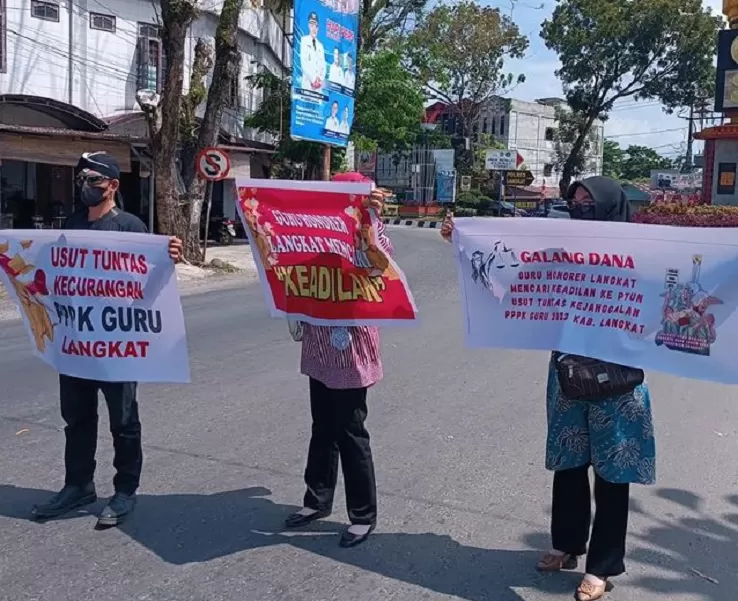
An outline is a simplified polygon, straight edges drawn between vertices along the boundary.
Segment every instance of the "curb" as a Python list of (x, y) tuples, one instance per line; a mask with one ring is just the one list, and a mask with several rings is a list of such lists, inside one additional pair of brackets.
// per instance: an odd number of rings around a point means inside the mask
[(398, 225), (410, 227), (414, 227), (413, 226), (422, 228), (425, 227), (431, 229), (436, 229), (441, 222), (439, 221), (428, 221), (422, 220), (404, 219), (394, 218), (396, 219), (384, 218), (383, 220), (384, 224), (389, 225)]

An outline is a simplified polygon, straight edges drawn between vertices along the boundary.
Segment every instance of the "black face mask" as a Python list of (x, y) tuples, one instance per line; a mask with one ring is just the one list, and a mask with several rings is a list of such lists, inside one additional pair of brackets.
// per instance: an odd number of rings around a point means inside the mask
[(571, 219), (585, 220), (595, 220), (595, 205), (591, 203), (585, 204), (575, 204), (570, 208), (569, 213)]
[(90, 207), (94, 207), (100, 205), (105, 199), (106, 190), (103, 188), (90, 186), (88, 183), (84, 183), (81, 188), (81, 199), (85, 206)]

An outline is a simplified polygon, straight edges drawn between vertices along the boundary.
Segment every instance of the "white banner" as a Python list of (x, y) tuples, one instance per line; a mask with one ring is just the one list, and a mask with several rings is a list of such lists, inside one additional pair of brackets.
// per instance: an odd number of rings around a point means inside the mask
[(0, 230), (0, 280), (17, 304), (27, 329), (34, 354), (63, 374), (102, 381), (169, 382), (190, 382), (186, 336), (174, 265), (168, 255), (168, 237), (145, 234), (87, 231), (33, 230)]
[(658, 370), (686, 377), (738, 384), (738, 311), (738, 228), (694, 228), (618, 223), (521, 218), (494, 219), (460, 218), (455, 221), (454, 239), (465, 317), (466, 340), (469, 346), (564, 351), (646, 369)]

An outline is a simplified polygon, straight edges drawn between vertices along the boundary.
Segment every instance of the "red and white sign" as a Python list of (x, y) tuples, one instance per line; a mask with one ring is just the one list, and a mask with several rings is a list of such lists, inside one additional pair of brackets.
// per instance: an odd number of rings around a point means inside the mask
[(227, 178), (230, 172), (231, 166), (230, 158), (226, 152), (218, 148), (210, 147), (200, 152), (196, 162), (197, 172), (200, 178), (213, 182), (222, 180)]

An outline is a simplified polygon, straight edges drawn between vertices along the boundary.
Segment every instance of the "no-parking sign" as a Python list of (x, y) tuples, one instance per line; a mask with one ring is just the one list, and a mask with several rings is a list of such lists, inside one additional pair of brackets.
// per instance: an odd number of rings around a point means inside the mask
[(209, 147), (200, 152), (197, 158), (196, 164), (198, 176), (208, 181), (219, 181), (228, 177), (231, 166), (230, 160), (228, 154), (223, 150), (213, 147)]

